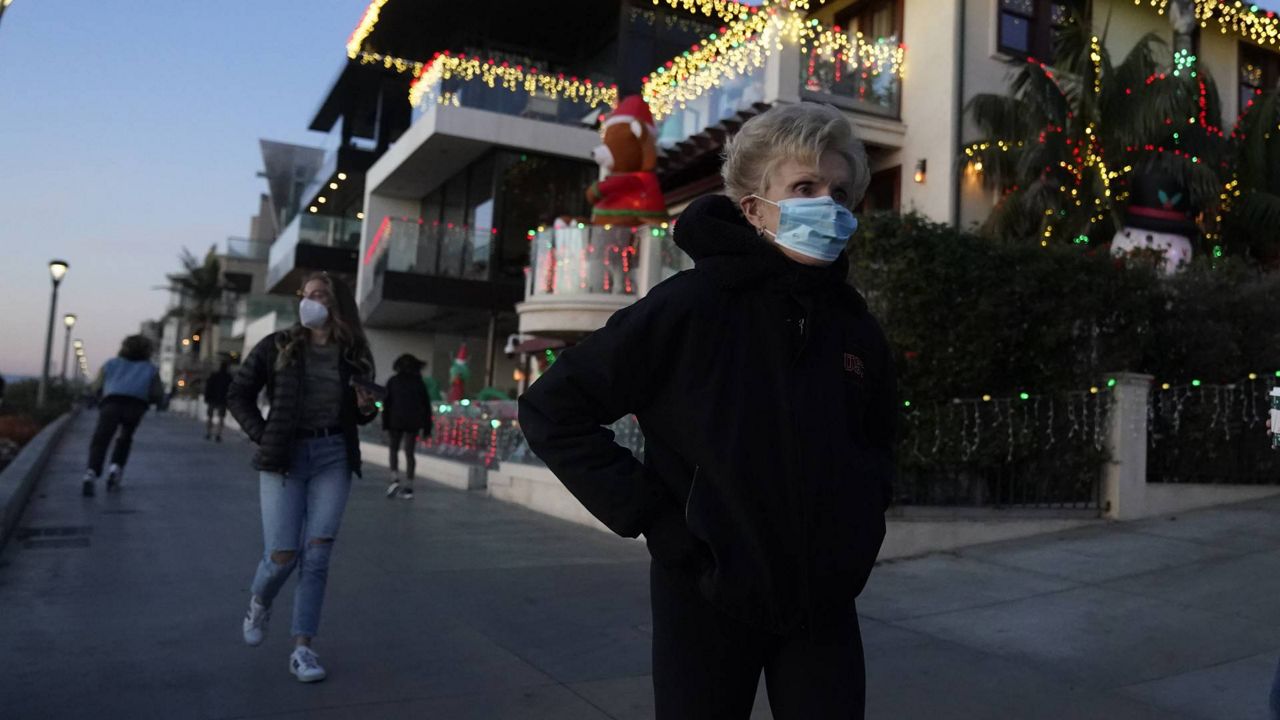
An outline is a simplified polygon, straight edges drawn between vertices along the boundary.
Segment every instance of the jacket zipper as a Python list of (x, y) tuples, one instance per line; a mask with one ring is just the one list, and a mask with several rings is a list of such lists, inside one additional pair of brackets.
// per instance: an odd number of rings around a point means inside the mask
[[(293, 409), (293, 417), (292, 430), (290, 440), (290, 450), (289, 455), (292, 456), (292, 451), (297, 439), (297, 433), (300, 421), (300, 408), (299, 404), (305, 392), (306, 373), (305, 369), (306, 363), (306, 353), (305, 350), (298, 355), (298, 391), (295, 398), (295, 405)], [(289, 474), (287, 467), (281, 476), (287, 478)]]
[[(809, 624), (811, 610), (810, 568), (811, 564), (808, 503), (808, 499), (804, 484), (801, 482), (796, 484), (799, 504), (801, 541), (800, 594), (801, 614), (800, 627), (803, 631)], [(790, 401), (789, 406), (792, 423), (792, 447), (796, 477), (804, 478), (803, 460), (796, 437), (798, 425), (794, 402)], [(808, 315), (809, 309), (800, 299), (793, 296), (793, 300), (802, 308), (802, 315), (798, 322), (800, 331), (800, 346), (792, 360), (793, 369), (798, 367), (807, 344), (807, 336), (804, 329)]]
[(690, 510), (692, 498), (700, 470), (700, 466), (696, 465), (690, 489), (687, 497), (684, 515), (685, 516), (686, 526), (689, 522), (690, 518)]

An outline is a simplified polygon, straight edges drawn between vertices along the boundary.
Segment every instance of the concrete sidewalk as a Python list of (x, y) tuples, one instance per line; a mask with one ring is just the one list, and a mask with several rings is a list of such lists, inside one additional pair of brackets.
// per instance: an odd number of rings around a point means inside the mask
[[(374, 468), (356, 483), (333, 561), (323, 627), (315, 645), (331, 675), (320, 685), (302, 686), (287, 673), (290, 588), (280, 597), (265, 645), (244, 647), (238, 630), (261, 540), (256, 476), (248, 467), (250, 447), (238, 437), (220, 445), (204, 442), (202, 424), (186, 419), (149, 413), (140, 428), (123, 493), (80, 498), (79, 482), (95, 413), (85, 413), (70, 427), (22, 521), (26, 539), (15, 538), (0, 558), (0, 718), (31, 718), (651, 718), (647, 560), (643, 545), (542, 516), (486, 497), (424, 485), (413, 502), (383, 499), (385, 471)], [(868, 717), (880, 719), (1103, 718), (1265, 718), (1266, 695), (1280, 648), (1280, 499), (1121, 526), (1112, 525), (880, 565), (860, 603), (868, 661)], [(761, 701), (754, 717), (770, 717)]]

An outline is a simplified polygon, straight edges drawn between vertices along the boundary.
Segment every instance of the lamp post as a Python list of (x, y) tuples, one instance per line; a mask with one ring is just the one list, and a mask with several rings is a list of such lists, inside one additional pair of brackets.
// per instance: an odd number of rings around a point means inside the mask
[(68, 314), (64, 316), (64, 322), (66, 329), (64, 344), (64, 356), (62, 362), (61, 379), (64, 383), (67, 378), (67, 369), (69, 352), (71, 345), (71, 333), (78, 317), (73, 314)]
[(0, 18), (2, 18), (5, 10), (11, 4), (12, 0), (0, 0)]
[(50, 309), (42, 368), (41, 379), (38, 386), (37, 401), (37, 407), (43, 407), (45, 403), (51, 357), (58, 288), (69, 267), (67, 262), (60, 260), (51, 260), (48, 265), (49, 270), (52, 281), (52, 289)]

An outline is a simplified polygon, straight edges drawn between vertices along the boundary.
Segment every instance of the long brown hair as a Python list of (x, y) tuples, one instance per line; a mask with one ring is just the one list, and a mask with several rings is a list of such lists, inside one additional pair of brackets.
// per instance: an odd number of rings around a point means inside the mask
[[(317, 272), (306, 277), (301, 286), (305, 290), (306, 285), (317, 280), (325, 283), (332, 299), (329, 311), (329, 320), (333, 337), (339, 344), (344, 359), (355, 367), (360, 374), (372, 378), (374, 374), (374, 365), (368, 341), (364, 332), (357, 305), (350, 287), (342, 280), (325, 272)], [(277, 340), (278, 356), (276, 367), (280, 369), (294, 363), (297, 357), (310, 343), (310, 330), (299, 323), (280, 334)]]

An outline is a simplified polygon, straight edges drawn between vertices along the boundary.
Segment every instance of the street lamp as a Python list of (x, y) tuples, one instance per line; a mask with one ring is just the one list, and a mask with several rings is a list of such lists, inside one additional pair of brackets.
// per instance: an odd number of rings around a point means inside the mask
[(52, 282), (51, 304), (47, 329), (46, 342), (40, 382), (38, 386), (37, 401), (37, 407), (43, 407), (45, 403), (51, 357), (58, 288), (69, 267), (67, 262), (55, 259), (49, 262), (48, 266)]
[(0, 0), (0, 18), (2, 18), (5, 10), (11, 4), (12, 0)]
[(64, 343), (64, 355), (62, 363), (61, 376), (62, 381), (65, 382), (66, 378), (69, 350), (71, 345), (71, 332), (76, 322), (77, 316), (73, 314), (68, 314), (64, 316), (64, 322), (66, 329), (66, 333)]

